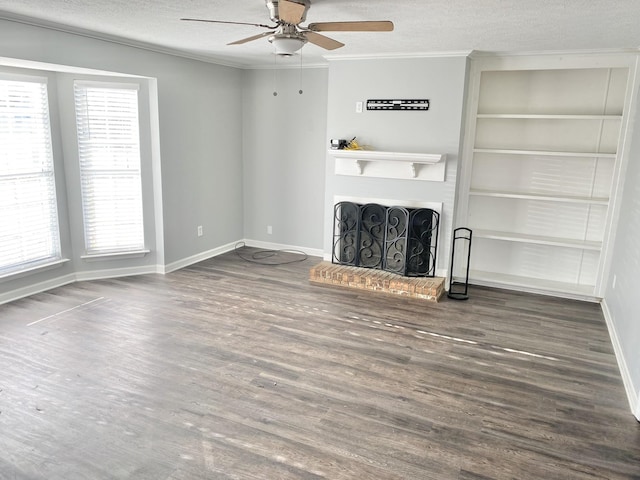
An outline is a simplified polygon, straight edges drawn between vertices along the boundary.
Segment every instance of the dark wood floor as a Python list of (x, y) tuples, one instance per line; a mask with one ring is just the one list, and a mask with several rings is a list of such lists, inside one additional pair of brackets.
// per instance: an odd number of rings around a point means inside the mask
[(281, 267), (249, 265), (232, 252), (171, 274), (78, 283), (0, 307), (0, 478), (5, 479), (474, 479), (640, 479), (640, 426), (631, 415), (600, 309), (598, 305), (474, 287), (468, 302), (445, 301), (434, 304), (308, 284), (308, 270), (319, 258)]

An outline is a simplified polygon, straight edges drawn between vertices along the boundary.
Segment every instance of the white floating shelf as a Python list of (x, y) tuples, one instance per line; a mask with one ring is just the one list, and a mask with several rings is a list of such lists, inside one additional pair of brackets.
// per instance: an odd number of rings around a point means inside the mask
[(405, 179), (433, 181), (445, 181), (445, 166), (446, 154), (431, 154), (409, 153), (389, 152), (362, 150), (329, 150), (329, 154), (335, 159), (335, 175), (344, 175), (382, 178)]

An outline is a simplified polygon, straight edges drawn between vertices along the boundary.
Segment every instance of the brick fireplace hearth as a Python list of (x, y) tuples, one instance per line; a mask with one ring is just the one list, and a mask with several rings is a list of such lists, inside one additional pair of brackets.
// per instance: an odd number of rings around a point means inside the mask
[(437, 302), (444, 292), (444, 278), (434, 277), (408, 277), (381, 270), (335, 264), (324, 261), (311, 268), (309, 280), (313, 283), (343, 287), (396, 295)]

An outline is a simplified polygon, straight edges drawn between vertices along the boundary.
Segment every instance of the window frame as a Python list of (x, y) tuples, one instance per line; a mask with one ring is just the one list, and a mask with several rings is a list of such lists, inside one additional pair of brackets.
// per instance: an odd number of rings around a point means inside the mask
[(6, 175), (16, 177), (28, 177), (39, 176), (46, 180), (49, 193), (46, 198), (49, 206), (48, 227), (49, 236), (47, 242), (51, 244), (48, 255), (40, 256), (35, 256), (17, 263), (9, 264), (0, 267), (0, 279), (11, 278), (27, 275), (32, 272), (52, 268), (69, 260), (63, 258), (60, 223), (60, 210), (58, 200), (58, 185), (56, 169), (56, 154), (54, 146), (54, 134), (52, 126), (52, 102), (49, 89), (50, 85), (48, 76), (34, 74), (12, 73), (0, 70), (0, 81), (31, 83), (38, 84), (43, 91), (44, 100), (41, 104), (47, 111), (41, 111), (44, 131), (43, 143), (45, 147), (40, 153), (46, 155), (46, 160), (40, 164), (42, 170), (38, 173), (36, 167), (33, 171)]
[[(144, 196), (144, 166), (142, 134), (143, 126), (141, 120), (141, 100), (140, 96), (141, 86), (137, 83), (120, 82), (114, 81), (74, 79), (72, 83), (73, 90), (72, 94), (74, 115), (76, 123), (76, 137), (78, 180), (81, 205), (85, 254), (80, 256), (83, 260), (92, 261), (107, 260), (113, 258), (132, 258), (144, 256), (151, 251), (146, 248)], [(114, 90), (136, 91), (137, 164), (137, 173), (138, 195), (140, 216), (138, 226), (141, 241), (137, 244), (121, 247), (106, 248), (100, 249), (90, 247), (88, 228), (85, 183), (83, 179), (83, 161), (81, 152), (82, 148), (79, 127), (77, 89), (90, 88)]]

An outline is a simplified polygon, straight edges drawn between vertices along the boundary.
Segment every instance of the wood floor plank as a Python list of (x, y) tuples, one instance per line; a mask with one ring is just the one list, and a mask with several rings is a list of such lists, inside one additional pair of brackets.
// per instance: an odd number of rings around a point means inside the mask
[[(493, 479), (640, 479), (640, 426), (631, 415), (602, 314), (596, 304), (475, 287), (468, 301), (432, 303), (308, 284), (308, 271), (318, 258), (274, 267), (245, 262), (232, 252), (172, 273), (77, 283), (0, 306), (0, 479), (388, 479), (480, 480)], [(297, 259), (294, 254), (277, 254), (275, 261)]]

